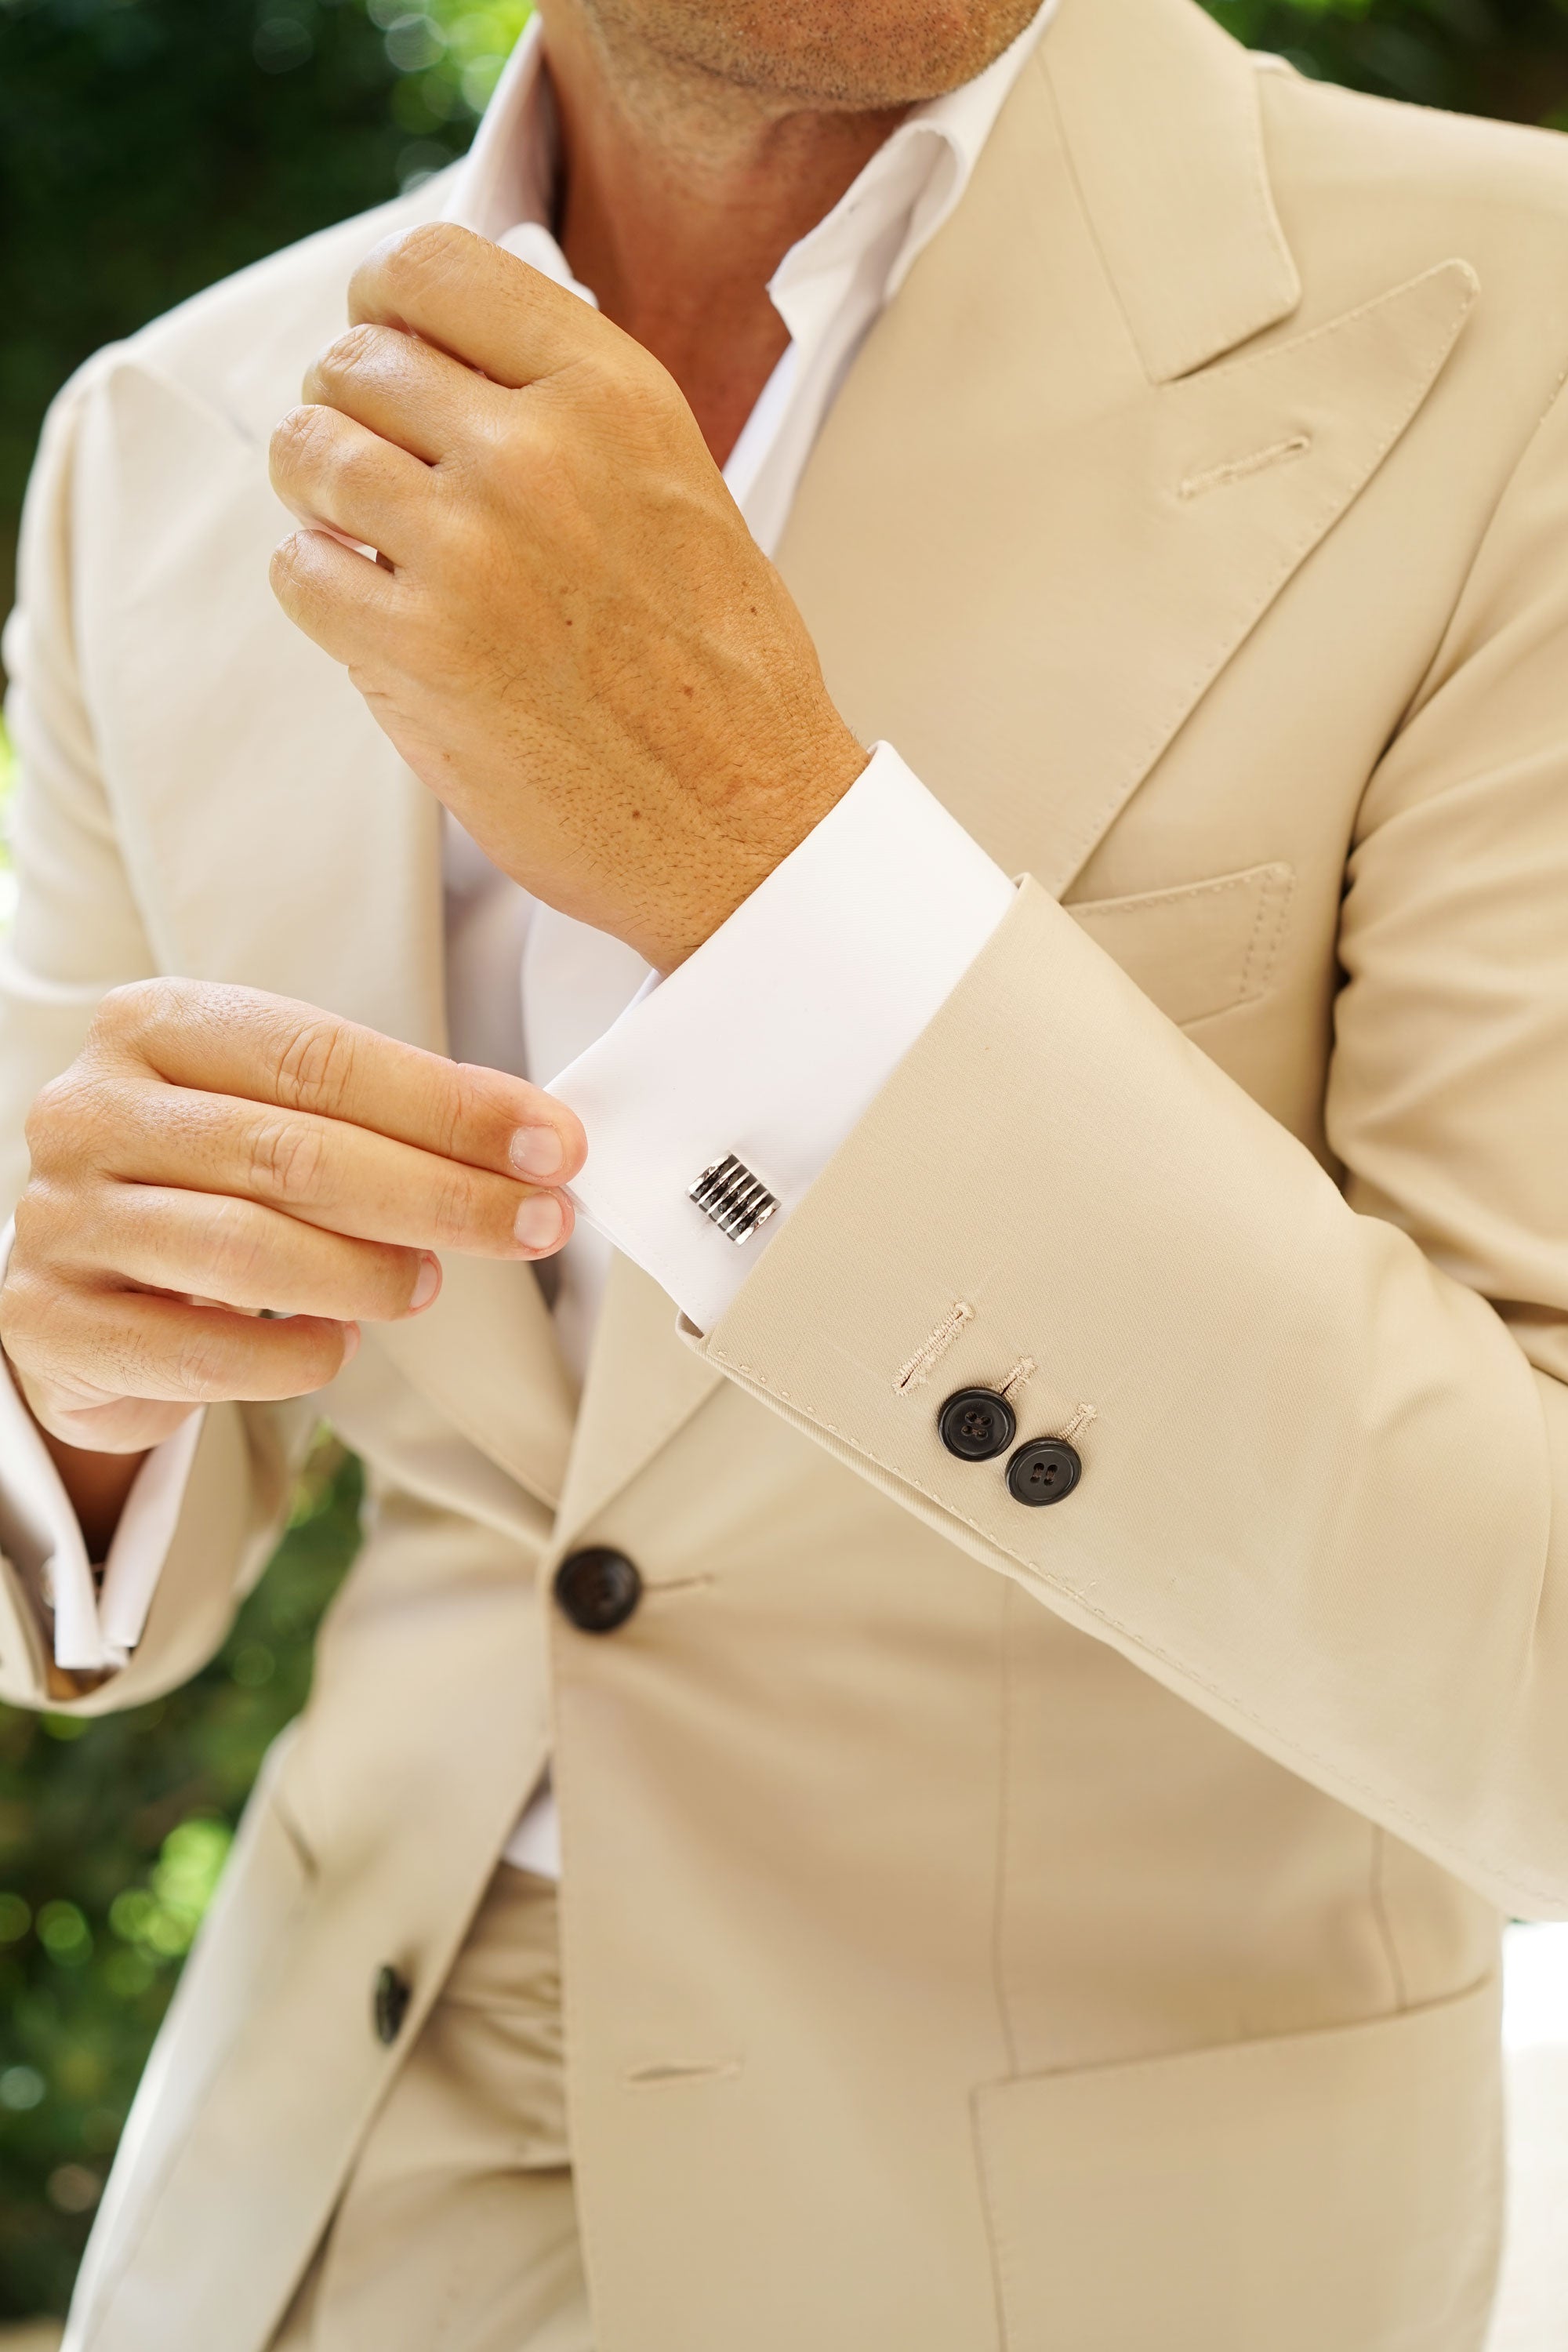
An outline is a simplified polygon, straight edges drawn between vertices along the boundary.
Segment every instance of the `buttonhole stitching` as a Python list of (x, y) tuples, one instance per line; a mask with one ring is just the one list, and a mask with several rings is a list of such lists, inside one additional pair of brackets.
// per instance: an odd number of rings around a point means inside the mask
[(1005, 1401), (1011, 1402), (1016, 1393), (1021, 1391), (1037, 1368), (1036, 1360), (1025, 1355), (1015, 1364), (1001, 1385), (1000, 1393)]
[(903, 1394), (921, 1384), (966, 1325), (974, 1318), (974, 1308), (960, 1299), (899, 1370), (893, 1383), (895, 1393)]
[[(1458, 319), (1421, 354), (1421, 373), (1414, 389), (1377, 442), (1358, 465), (1350, 489), (1336, 486), (1324, 492), (1305, 516), (1303, 525), (1262, 585), (1262, 598), (1254, 614), (1263, 612), (1342, 509), (1369, 481), (1426, 399), (1450, 352), (1475, 296), (1473, 289)], [(1199, 694), (1205, 689), (1234, 650), (1234, 642), (1222, 648), (1217, 663), (1210, 655), (1156, 716), (1153, 726), (1131, 762), (1123, 762), (1113, 787), (1088, 816), (1065, 853), (1077, 867), (1086, 845), (1093, 845)], [(1380, 297), (1301, 337), (1289, 348), (1297, 353), (1376, 310), (1392, 298)], [(1234, 378), (1257, 370), (1273, 356), (1274, 346), (1235, 362), (1220, 373)], [(1449, 269), (1447, 262), (1426, 273), (1417, 285)]]
[(641, 2088), (690, 2082), (731, 2079), (742, 2074), (743, 2061), (737, 2057), (721, 2062), (705, 2062), (654, 2063), (628, 2070), (624, 2079), (628, 2087)]
[(1311, 445), (1310, 436), (1299, 434), (1241, 457), (1185, 478), (1179, 486), (1178, 496), (1184, 500), (1192, 500), (1215, 488), (1230, 486), (1309, 451)]

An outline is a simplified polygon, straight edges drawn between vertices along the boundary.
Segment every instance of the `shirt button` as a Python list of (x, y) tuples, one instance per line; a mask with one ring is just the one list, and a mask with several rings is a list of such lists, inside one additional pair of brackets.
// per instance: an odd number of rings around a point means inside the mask
[(1038, 1507), (1057, 1503), (1072, 1491), (1081, 1476), (1081, 1459), (1076, 1449), (1064, 1439), (1044, 1438), (1026, 1443), (1014, 1454), (1007, 1466), (1006, 1484), (1015, 1499), (1026, 1506)]
[(624, 1624), (637, 1608), (643, 1589), (639, 1570), (626, 1556), (610, 1548), (590, 1547), (568, 1556), (557, 1570), (553, 1583), (554, 1598), (571, 1623), (582, 1632), (598, 1634), (615, 1631)]
[(1016, 1420), (1012, 1408), (1001, 1394), (983, 1388), (968, 1388), (951, 1394), (941, 1409), (938, 1424), (942, 1444), (951, 1454), (963, 1461), (976, 1462), (987, 1461), (1005, 1451), (1016, 1434)]
[(412, 1997), (411, 1988), (407, 1980), (396, 1968), (387, 1963), (378, 1970), (374, 1985), (372, 2009), (373, 2023), (377, 2041), (389, 2047), (397, 2039)]

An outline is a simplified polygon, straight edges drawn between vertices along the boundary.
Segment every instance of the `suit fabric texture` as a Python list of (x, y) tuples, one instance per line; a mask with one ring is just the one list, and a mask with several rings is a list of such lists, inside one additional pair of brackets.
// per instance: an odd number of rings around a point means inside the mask
[[(322, 1403), (213, 1412), (142, 1645), (112, 1682), (61, 1695), (34, 1600), (12, 1576), (0, 1632), (6, 1696), (94, 1711), (150, 1697), (208, 1655), (273, 1539), (298, 1453), (320, 1410), (366, 1458), (374, 1491), (364, 1552), (324, 1627), (309, 1710), (273, 1756), (136, 2105), (79, 2288), (69, 2352), (259, 2352), (275, 2332), (491, 1881), (499, 1848), (550, 1751), (563, 1816), (562, 1958), (571, 2152), (597, 2352), (1477, 2352), (1498, 2245), (1498, 1919), (1568, 1909), (1568, 151), (1553, 136), (1393, 108), (1248, 58), (1184, 0), (1068, 0), (1011, 95), (963, 204), (868, 337), (813, 454), (779, 558), (850, 724), (894, 744), (1023, 887), (1015, 908), (710, 1332), (688, 1331), (637, 1268), (618, 1261), (579, 1403), (528, 1268), (448, 1261), (439, 1305), (412, 1326), (375, 1328)], [(374, 240), (440, 208), (438, 184), (234, 279), (88, 366), (55, 408), (29, 507), (18, 633), (22, 901), (4, 990), (5, 1182), (20, 1189), (22, 1116), (114, 982), (166, 971), (276, 989), (440, 1049), (438, 815), (341, 676), (272, 606), (266, 439)], [(1021, 1440), (1074, 1429), (1082, 1482), (1047, 1511), (939, 1442), (942, 1398), (1010, 1381)], [(549, 1602), (554, 1568), (587, 1542), (638, 1562), (642, 1603), (615, 1635), (578, 1633)], [(413, 1990), (398, 2043), (372, 2032), (372, 1986), (390, 1963)]]

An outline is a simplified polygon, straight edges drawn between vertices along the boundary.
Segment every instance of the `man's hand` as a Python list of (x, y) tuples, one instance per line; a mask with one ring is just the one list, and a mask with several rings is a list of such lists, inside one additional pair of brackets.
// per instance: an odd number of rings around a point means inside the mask
[[(658, 970), (668, 971), (710, 934), (849, 788), (867, 757), (829, 699), (806, 629), (778, 574), (752, 541), (674, 381), (636, 341), (522, 262), (456, 226), (432, 224), (383, 245), (357, 272), (351, 289), (352, 329), (321, 354), (271, 444), (274, 487), (308, 528), (285, 540), (273, 560), (273, 587), (289, 616), (342, 663), (403, 756), (502, 869), (554, 907), (626, 940)], [(342, 539), (378, 550), (374, 564)]]
[(17, 1209), (15, 1244), (0, 1299), (0, 1339), (30, 1409), (47, 1436), (94, 1454), (137, 1454), (166, 1437), (202, 1402), (291, 1398), (325, 1385), (354, 1350), (360, 1320), (396, 1320), (426, 1307), (440, 1289), (439, 1249), (526, 1260), (555, 1251), (571, 1232), (572, 1207), (555, 1190), (582, 1166), (583, 1133), (572, 1111), (518, 1079), (447, 1061), (299, 1003), (249, 990), (168, 980), (125, 987), (105, 999), (81, 1056), (39, 1097), (28, 1121), (33, 1178)]

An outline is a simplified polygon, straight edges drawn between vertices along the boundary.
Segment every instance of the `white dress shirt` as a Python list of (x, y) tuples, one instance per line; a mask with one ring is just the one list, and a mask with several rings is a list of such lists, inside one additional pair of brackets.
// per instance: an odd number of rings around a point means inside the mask
[[(544, 1083), (584, 1118), (589, 1160), (572, 1189), (579, 1223), (559, 1259), (552, 1317), (564, 1360), (581, 1382), (614, 1247), (641, 1264), (699, 1328), (707, 1329), (984, 944), (1011, 902), (1012, 884), (884, 743), (854, 786), (796, 849), (677, 972), (659, 982), (624, 943), (560, 915), (500, 873), (449, 816), (444, 835), (448, 1016), (452, 1053)], [(837, 205), (786, 254), (767, 289), (792, 338), (724, 467), (726, 481), (759, 545), (776, 549), (817, 430), (868, 329), (961, 199), (998, 111), (1056, 4), (1048, 0), (1021, 37), (973, 82), (914, 111), (879, 150)], [(133, 1487), (98, 1588), (69, 1501), (9, 1381), (0, 1379), (0, 1515), (9, 1552), (29, 1552), (54, 1599), (56, 1660), (77, 1669), (121, 1664), (140, 1636), (194, 1455), (199, 1416), (149, 1457)], [(447, 210), (587, 299), (549, 229), (558, 161), (553, 105), (535, 19), (522, 37), (482, 123)], [(766, 1184), (778, 1207), (743, 1245), (731, 1241), (689, 1196), (701, 1171), (732, 1152)], [(508, 1859), (545, 1873), (560, 1869), (553, 1801), (544, 1783), (507, 1846)]]

